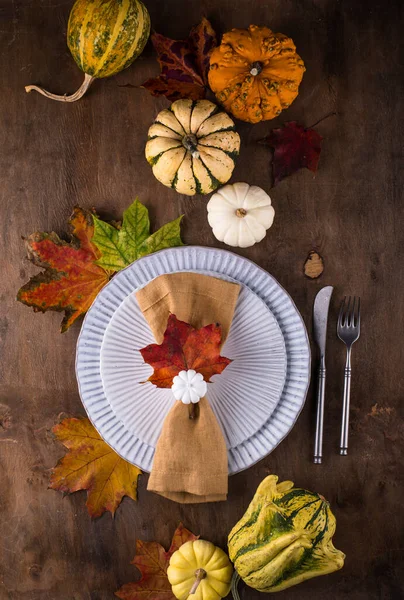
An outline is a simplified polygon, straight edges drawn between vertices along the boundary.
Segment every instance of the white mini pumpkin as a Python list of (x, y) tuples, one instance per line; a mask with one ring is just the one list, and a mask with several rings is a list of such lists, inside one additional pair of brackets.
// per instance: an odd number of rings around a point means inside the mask
[(235, 164), (235, 158), (239, 153), (240, 139), (232, 119), (212, 102), (205, 100), (196, 101), (181, 99), (173, 103), (170, 108), (160, 112), (148, 132), (148, 139), (145, 151), (146, 158), (152, 167), (155, 177), (166, 186), (175, 188), (177, 192), (187, 195), (207, 194), (228, 181), (232, 174)]
[(173, 379), (172, 389), (175, 399), (180, 401), (185, 404), (198, 403), (200, 399), (206, 395), (207, 389), (207, 385), (202, 374), (198, 373), (195, 370), (192, 369), (188, 370), (183, 370), (176, 376)]
[(262, 240), (273, 223), (275, 211), (271, 204), (271, 198), (262, 188), (239, 182), (231, 185), (227, 185), (221, 188), (212, 196), (207, 205), (208, 213), (208, 220), (216, 239), (234, 247), (249, 247)]

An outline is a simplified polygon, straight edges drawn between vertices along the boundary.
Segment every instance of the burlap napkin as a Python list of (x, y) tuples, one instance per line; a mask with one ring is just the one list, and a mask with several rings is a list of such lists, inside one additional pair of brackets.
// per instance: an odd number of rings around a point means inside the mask
[[(188, 407), (179, 401), (175, 403), (164, 421), (162, 432), (157, 443), (148, 489), (177, 502), (184, 503), (199, 503), (225, 500), (227, 496), (228, 482), (228, 465), (226, 445), (222, 432), (215, 416), (206, 398), (202, 398), (199, 403), (199, 417), (194, 420), (189, 418)], [(196, 329), (212, 323), (218, 323), (222, 326), (223, 342), (228, 334), (239, 292), (239, 285), (200, 274), (190, 273), (173, 273), (158, 277), (141, 290), (136, 295), (140, 307), (154, 334), (157, 344), (162, 342), (169, 314), (173, 313), (181, 320), (189, 323)]]

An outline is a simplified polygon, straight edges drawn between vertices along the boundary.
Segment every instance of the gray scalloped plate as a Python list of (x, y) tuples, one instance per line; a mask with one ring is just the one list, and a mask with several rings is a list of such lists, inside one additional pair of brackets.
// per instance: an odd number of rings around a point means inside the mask
[[(243, 286), (230, 333), (222, 353), (236, 360), (225, 378), (229, 366), (210, 388), (208, 396), (224, 433), (228, 449), (229, 475), (250, 467), (272, 451), (291, 430), (304, 404), (310, 379), (310, 348), (305, 325), (291, 298), (271, 275), (247, 259), (227, 251), (211, 248), (190, 246), (165, 250), (140, 259), (118, 273), (98, 295), (85, 318), (77, 344), (76, 371), (81, 399), (91, 421), (105, 441), (122, 457), (145, 471), (151, 470), (155, 446), (164, 418), (172, 403), (171, 390), (159, 390), (148, 384), (143, 393), (143, 404), (138, 382), (140, 371), (147, 376), (150, 367), (140, 364), (138, 349), (153, 341), (150, 329), (138, 309), (134, 293), (160, 274), (182, 271), (196, 271), (239, 282)], [(251, 365), (254, 370), (252, 378), (246, 378), (245, 389), (239, 394), (237, 390), (243, 381), (242, 375), (250, 358), (251, 347), (253, 351)], [(236, 391), (236, 410), (231, 412), (229, 398)], [(151, 419), (156, 401), (161, 404), (158, 418)], [(232, 389), (229, 382), (238, 376), (238, 385)], [(133, 383), (133, 402), (128, 390)], [(241, 341), (247, 337), (244, 354)], [(256, 347), (252, 348), (252, 339), (256, 339)], [(255, 314), (259, 324), (252, 320)], [(259, 355), (263, 360), (256, 364)]]

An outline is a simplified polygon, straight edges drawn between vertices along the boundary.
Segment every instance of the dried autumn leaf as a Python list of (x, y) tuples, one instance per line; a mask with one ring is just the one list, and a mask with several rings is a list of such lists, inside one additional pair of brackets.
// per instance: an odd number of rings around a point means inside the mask
[(167, 325), (162, 344), (152, 344), (140, 350), (144, 361), (152, 366), (154, 371), (148, 380), (159, 388), (170, 388), (173, 382), (173, 378), (183, 370), (193, 369), (204, 376), (205, 381), (209, 382), (212, 375), (221, 373), (230, 363), (230, 359), (220, 356), (220, 350), (222, 339), (221, 327), (217, 324), (211, 324), (196, 330), (189, 324), (177, 319), (175, 315), (171, 314), (168, 319)]
[(286, 124), (280, 128), (272, 130), (262, 141), (265, 145), (271, 146), (274, 150), (272, 165), (274, 180), (274, 186), (282, 180), (302, 168), (306, 168), (315, 173), (317, 171), (321, 150), (321, 145), (323, 138), (313, 128), (305, 128), (294, 121)]
[(45, 271), (34, 276), (18, 291), (17, 300), (33, 308), (35, 312), (51, 310), (56, 311), (64, 311), (65, 315), (62, 322), (61, 331), (65, 332), (74, 322), (78, 317), (86, 312), (99, 292), (109, 280), (110, 273), (94, 262), (100, 257), (100, 251), (92, 244), (93, 228), (93, 216), (88, 212), (76, 206), (69, 223), (73, 227), (72, 242), (68, 243), (60, 239), (56, 233), (34, 233), (25, 240), (29, 260)]
[(110, 446), (105, 443), (88, 419), (69, 418), (64, 420), (53, 428), (54, 435), (69, 451), (58, 463), (52, 471), (49, 488), (67, 493), (71, 493), (81, 490), (87, 490), (87, 500), (86, 505), (91, 518), (100, 517), (106, 510), (114, 514), (124, 496), (128, 496), (135, 500), (137, 499), (137, 479), (141, 473), (140, 469), (124, 460), (112, 450)]
[(86, 312), (99, 292), (108, 281), (115, 271), (122, 269), (141, 256), (170, 247), (183, 245), (180, 234), (180, 225), (182, 216), (164, 225), (156, 232), (150, 235), (150, 223), (147, 209), (137, 198), (124, 213), (122, 224), (114, 222), (110, 224), (101, 220), (93, 214), (76, 206), (69, 222), (73, 229), (71, 244), (63, 241), (54, 233), (34, 233), (26, 239), (28, 258), (37, 266), (46, 270), (31, 278), (18, 292), (16, 299), (33, 308), (35, 312), (51, 310), (66, 312), (60, 329), (64, 333), (78, 317)]
[(141, 579), (137, 582), (125, 584), (114, 594), (122, 600), (176, 600), (167, 577), (167, 570), (171, 556), (181, 545), (188, 541), (193, 541), (199, 538), (187, 529), (180, 523), (174, 534), (170, 548), (167, 553), (162, 546), (156, 542), (144, 542), (137, 539), (136, 546), (136, 555), (131, 564), (135, 565), (141, 573)]
[(180, 217), (164, 225), (154, 233), (147, 237), (142, 244), (139, 249), (138, 257), (153, 253), (168, 248), (182, 246), (183, 244), (180, 232), (180, 226), (183, 216), (182, 214)]
[(200, 24), (192, 29), (187, 40), (173, 40), (157, 33), (151, 36), (152, 42), (157, 53), (161, 69), (161, 73), (158, 77), (147, 80), (143, 85), (152, 95), (157, 96), (163, 95), (172, 101), (182, 98), (197, 100), (205, 97), (207, 86), (207, 73), (210, 55), (212, 51), (217, 44), (216, 35), (209, 21), (204, 17)]
[(307, 277), (311, 279), (315, 279), (319, 277), (323, 273), (324, 269), (324, 263), (323, 259), (319, 253), (313, 250), (309, 254), (305, 262), (304, 267), (304, 273)]
[(209, 20), (203, 17), (201, 23), (191, 29), (189, 36), (190, 43), (194, 54), (196, 67), (198, 72), (201, 76), (205, 84), (208, 85), (208, 73), (210, 60), (210, 56), (213, 50), (217, 45), (217, 38)]
[(121, 270), (137, 259), (147, 254), (170, 247), (183, 245), (180, 235), (180, 225), (182, 216), (173, 221), (168, 223), (151, 235), (149, 217), (147, 209), (137, 198), (123, 214), (123, 220), (120, 228), (105, 222), (94, 216), (94, 234), (92, 241), (102, 254), (95, 264), (112, 271)]

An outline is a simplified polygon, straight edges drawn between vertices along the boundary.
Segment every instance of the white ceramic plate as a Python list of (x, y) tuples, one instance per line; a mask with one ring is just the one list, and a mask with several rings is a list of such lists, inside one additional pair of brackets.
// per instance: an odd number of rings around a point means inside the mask
[[(212, 377), (212, 384), (208, 384), (207, 396), (222, 429), (228, 449), (236, 447), (256, 433), (270, 416), (280, 399), (286, 376), (286, 350), (283, 336), (276, 320), (263, 302), (247, 288), (242, 285), (228, 337), (220, 353), (234, 361), (221, 373)], [(150, 446), (155, 446), (160, 435), (164, 420), (175, 401), (171, 389), (160, 389), (150, 383), (144, 383), (154, 370), (144, 362), (139, 350), (156, 341), (137, 303), (134, 292), (122, 302), (113, 315), (106, 329), (101, 349), (101, 375), (106, 396), (115, 414), (135, 436)]]
[(271, 452), (292, 428), (304, 404), (310, 377), (310, 348), (304, 323), (292, 300), (274, 278), (249, 260), (224, 250), (191, 246), (166, 250), (140, 259), (116, 275), (106, 287), (100, 292), (86, 316), (77, 344), (76, 371), (80, 394), (89, 417), (106, 442), (121, 456), (146, 471), (151, 469), (154, 451), (154, 443), (148, 443), (132, 431), (127, 422), (119, 418), (105, 391), (101, 371), (101, 349), (109, 324), (122, 303), (136, 291), (161, 274), (179, 271), (193, 271), (208, 272), (216, 276), (232, 279), (244, 285), (263, 301), (276, 320), (282, 333), (286, 349), (286, 380), (278, 403), (270, 416), (253, 434), (234, 446), (230, 441), (234, 435), (239, 439), (246, 436), (236, 427), (232, 433), (227, 433), (229, 468), (230, 474), (246, 469)]

